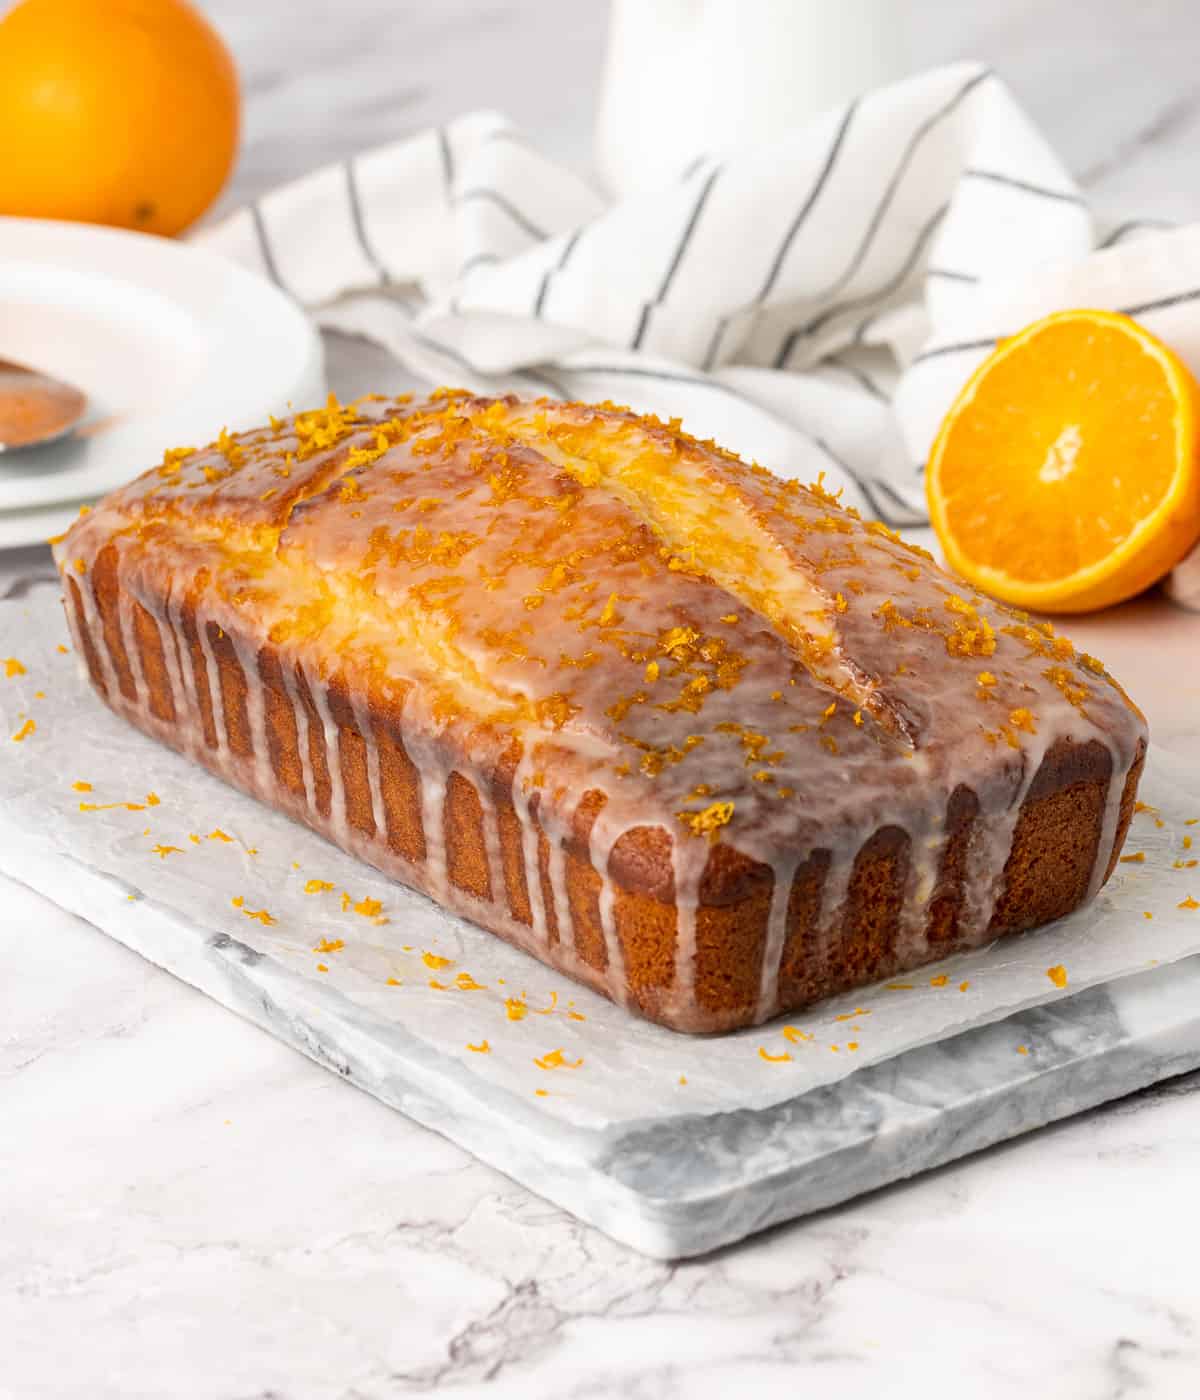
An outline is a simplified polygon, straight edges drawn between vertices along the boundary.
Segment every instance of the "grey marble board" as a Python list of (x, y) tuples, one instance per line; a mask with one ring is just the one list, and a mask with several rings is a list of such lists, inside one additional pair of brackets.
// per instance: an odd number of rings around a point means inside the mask
[(0, 844), (0, 868), (383, 1101), (456, 1142), (475, 1156), (625, 1244), (657, 1258), (699, 1255), (782, 1221), (833, 1205), (1200, 1065), (1200, 956), (1152, 969), (908, 1052), (767, 1109), (645, 1119), (609, 1132), (570, 1126), (495, 1086), (483, 1093), (395, 1023), (366, 1015), (331, 986), (314, 995), (313, 983), (223, 932), (214, 932), (10, 826)]

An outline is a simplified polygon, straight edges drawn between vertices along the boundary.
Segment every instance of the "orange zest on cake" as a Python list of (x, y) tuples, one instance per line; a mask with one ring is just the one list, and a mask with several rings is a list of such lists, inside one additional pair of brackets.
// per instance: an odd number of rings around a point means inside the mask
[[(96, 690), (116, 713), (349, 851), (620, 1003), (681, 1031), (718, 1031), (749, 1024), (1058, 917), (1092, 896), (1113, 870), (1131, 814), (1146, 740), (1143, 718), (1101, 666), (1052, 630), (973, 593), (887, 529), (840, 505), (827, 489), (783, 480), (671, 425), (615, 407), (481, 398), (446, 389), (422, 403), (377, 398), (315, 410), (165, 460), (75, 524), (57, 552), (75, 651)], [(343, 895), (344, 907), (379, 922), (380, 901)], [(530, 1014), (524, 994), (504, 1002), (510, 1020)]]

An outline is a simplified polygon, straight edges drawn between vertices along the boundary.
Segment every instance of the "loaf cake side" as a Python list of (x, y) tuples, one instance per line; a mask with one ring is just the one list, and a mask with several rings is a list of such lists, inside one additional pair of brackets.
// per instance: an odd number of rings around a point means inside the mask
[(678, 1030), (726, 1030), (1058, 916), (1088, 898), (1110, 873), (1131, 814), (1145, 741), (1142, 719), (1100, 667), (1052, 633), (971, 594), (883, 528), (862, 522), (822, 491), (795, 487), (664, 425), (614, 409), (446, 395), (421, 406), (383, 399), (308, 415), (195, 452), (179, 451), (78, 523), (57, 548), (71, 629), (94, 686), (116, 712), (349, 850), (585, 983)]

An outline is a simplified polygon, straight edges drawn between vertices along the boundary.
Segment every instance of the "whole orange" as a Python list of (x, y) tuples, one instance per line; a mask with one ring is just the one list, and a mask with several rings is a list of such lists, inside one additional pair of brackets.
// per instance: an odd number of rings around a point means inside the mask
[(198, 218), (216, 198), (228, 177), (237, 148), (240, 104), (236, 71), (228, 49), (206, 19), (187, 0), (23, 0), (0, 21), (0, 213), (103, 223), (172, 236)]

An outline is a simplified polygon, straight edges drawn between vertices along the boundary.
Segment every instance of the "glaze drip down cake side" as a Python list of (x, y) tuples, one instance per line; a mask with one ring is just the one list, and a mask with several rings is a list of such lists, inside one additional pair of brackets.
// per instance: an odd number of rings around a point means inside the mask
[(670, 425), (614, 407), (482, 398), (441, 390), (425, 403), (374, 398), (305, 414), (195, 450), (181, 449), (79, 520), (56, 548), (73, 638), (95, 688), (116, 713), (368, 862), (633, 1010), (680, 1031), (726, 1031), (1059, 917), (1093, 896), (1114, 867), (1131, 814), (1147, 736), (1141, 715), (1100, 664), (1042, 625), (979, 597), (881, 524), (863, 521), (821, 487), (786, 482)]

